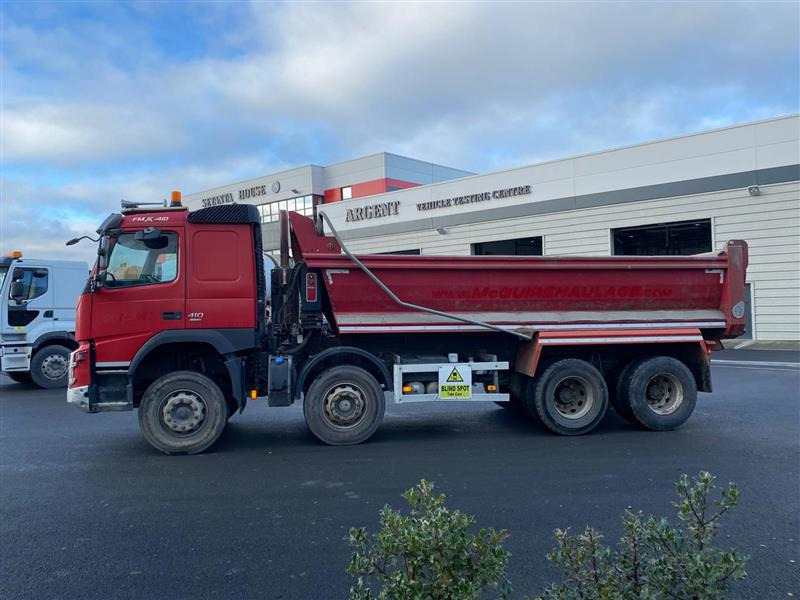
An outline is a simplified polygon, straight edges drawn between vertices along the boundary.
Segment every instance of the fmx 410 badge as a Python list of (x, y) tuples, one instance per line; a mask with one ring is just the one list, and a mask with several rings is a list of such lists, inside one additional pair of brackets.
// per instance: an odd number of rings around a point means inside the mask
[(455, 364), (439, 367), (439, 390), (438, 394), (440, 399), (471, 399), (471, 369), (470, 365)]

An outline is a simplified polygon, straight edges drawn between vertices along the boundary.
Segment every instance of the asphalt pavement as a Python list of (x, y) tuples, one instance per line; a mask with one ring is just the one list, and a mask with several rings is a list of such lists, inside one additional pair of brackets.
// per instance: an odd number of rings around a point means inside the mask
[[(735, 585), (731, 598), (800, 598), (800, 370), (787, 366), (715, 363), (715, 393), (701, 394), (695, 414), (680, 431), (657, 433), (641, 431), (610, 413), (596, 432), (576, 439), (551, 435), (493, 404), (392, 405), (377, 436), (359, 447), (323, 447), (307, 433), (299, 406), (282, 409), (253, 405), (233, 419), (214, 450), (198, 456), (167, 457), (150, 448), (139, 433), (136, 413), (84, 414), (65, 404), (64, 391), (43, 391), (15, 384), (4, 378), (0, 383), (0, 598), (189, 598), (346, 599), (350, 582), (345, 570), (351, 554), (346, 538), (350, 526), (377, 527), (379, 509), (386, 503), (402, 507), (401, 493), (424, 477), (435, 482), (452, 506), (476, 515), (478, 525), (509, 529), (510, 571), (516, 597), (541, 591), (557, 574), (545, 561), (555, 527), (599, 527), (611, 541), (620, 534), (620, 517), (626, 506), (660, 515), (672, 515), (673, 483), (680, 474), (709, 470), (723, 482), (736, 481), (742, 491), (741, 504), (723, 525), (719, 543), (751, 554), (748, 579)], [(771, 352), (767, 363), (794, 362), (792, 356)], [(736, 354), (720, 358), (745, 363), (765, 359)]]

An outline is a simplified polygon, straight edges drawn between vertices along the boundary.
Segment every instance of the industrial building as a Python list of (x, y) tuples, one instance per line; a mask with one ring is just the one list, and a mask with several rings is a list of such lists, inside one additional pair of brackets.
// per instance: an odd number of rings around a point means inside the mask
[(324, 209), (348, 245), (357, 253), (583, 255), (692, 254), (720, 250), (728, 239), (746, 239), (750, 245), (748, 337), (762, 341), (800, 341), (800, 115), (792, 115), (483, 174), (479, 174), (386, 153), (381, 153), (329, 166), (309, 165), (189, 195), (185, 198), (190, 209), (237, 201), (258, 205), (262, 216), (266, 250), (277, 248), (277, 214), (282, 208), (308, 214)]

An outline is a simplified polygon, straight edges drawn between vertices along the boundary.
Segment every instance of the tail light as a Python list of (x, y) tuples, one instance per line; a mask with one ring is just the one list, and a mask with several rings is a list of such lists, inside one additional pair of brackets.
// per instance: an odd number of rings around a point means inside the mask
[(316, 303), (317, 299), (317, 274), (312, 272), (306, 273), (306, 284), (305, 286), (306, 302), (311, 303)]

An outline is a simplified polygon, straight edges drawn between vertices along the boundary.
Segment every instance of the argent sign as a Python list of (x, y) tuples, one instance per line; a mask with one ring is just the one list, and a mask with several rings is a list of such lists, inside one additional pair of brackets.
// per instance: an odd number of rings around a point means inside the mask
[(346, 218), (346, 222), (351, 222), (371, 219), (395, 215), (399, 214), (400, 201), (392, 201), (361, 207), (351, 208), (347, 209)]

